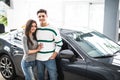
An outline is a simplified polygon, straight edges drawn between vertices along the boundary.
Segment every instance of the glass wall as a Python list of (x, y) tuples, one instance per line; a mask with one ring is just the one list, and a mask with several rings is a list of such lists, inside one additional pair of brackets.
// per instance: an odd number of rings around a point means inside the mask
[(8, 17), (9, 23), (8, 21), (9, 26), (13, 26), (11, 28), (19, 28), (25, 24), (28, 19), (35, 19), (39, 24), (38, 19), (36, 13), (40, 8), (42, 8), (47, 9), (48, 13), (48, 17), (50, 22), (56, 25), (56, 27), (62, 27), (66, 26), (75, 27), (86, 27), (95, 29), (99, 31), (99, 32), (103, 32), (103, 21), (104, 15), (103, 17), (104, 9), (104, 2), (103, 0), (99, 0), (100, 1), (98, 2), (95, 2), (98, 1), (98, 0), (50, 0), (52, 1), (44, 0), (17, 0), (19, 1), (13, 0), (13, 6), (15, 7), (10, 10), (8, 10)]
[(104, 3), (97, 3), (87, 2), (73, 1), (69, 1), (64, 3), (65, 10), (64, 11), (65, 13), (64, 18), (65, 16), (64, 21), (65, 23), (63, 24), (67, 25), (79, 27), (85, 27), (92, 28), (100, 32), (103, 32), (103, 27), (104, 11)]

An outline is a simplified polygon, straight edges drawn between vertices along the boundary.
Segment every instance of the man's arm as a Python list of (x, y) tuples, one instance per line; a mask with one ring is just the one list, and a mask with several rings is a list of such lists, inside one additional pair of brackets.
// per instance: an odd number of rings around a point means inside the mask
[(54, 35), (55, 42), (56, 48), (55, 46), (55, 51), (51, 57), (49, 58), (51, 59), (55, 59), (61, 48), (63, 44), (62, 39), (61, 37), (58, 29), (54, 30), (56, 31), (57, 35)]

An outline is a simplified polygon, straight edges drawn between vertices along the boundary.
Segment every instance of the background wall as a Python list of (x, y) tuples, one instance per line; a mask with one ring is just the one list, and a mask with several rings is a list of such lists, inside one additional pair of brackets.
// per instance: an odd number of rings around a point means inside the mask
[(70, 27), (68, 28), (81, 27), (89, 27), (97, 30), (101, 32), (103, 32), (103, 27), (104, 9), (104, 0), (98, 0), (100, 1), (94, 0), (16, 0), (11, 0), (12, 4), (12, 5), (11, 9), (7, 10), (8, 20), (8, 25), (9, 29), (17, 28), (21, 28), (25, 24), (28, 19), (35, 19), (38, 23), (38, 21), (37, 17), (36, 12), (41, 8), (47, 9), (48, 13), (49, 21), (54, 24), (58, 27), (62, 27), (66, 25)]

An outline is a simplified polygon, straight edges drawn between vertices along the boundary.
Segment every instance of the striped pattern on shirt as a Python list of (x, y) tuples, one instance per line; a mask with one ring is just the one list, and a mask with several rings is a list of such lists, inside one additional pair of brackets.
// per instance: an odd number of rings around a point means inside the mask
[(37, 40), (38, 44), (43, 43), (43, 48), (38, 52), (37, 57), (36, 59), (39, 60), (44, 61), (49, 59), (53, 53), (53, 52), (57, 52), (58, 53), (61, 48), (62, 44), (63, 44), (62, 41), (59, 31), (57, 28), (52, 27), (49, 25), (50, 26), (43, 27), (39, 27), (37, 28), (37, 32), (36, 37), (37, 35)]

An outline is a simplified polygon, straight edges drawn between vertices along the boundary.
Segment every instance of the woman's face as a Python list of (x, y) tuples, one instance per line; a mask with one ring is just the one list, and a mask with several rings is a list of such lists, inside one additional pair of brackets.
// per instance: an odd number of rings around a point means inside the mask
[(37, 25), (36, 23), (32, 23), (32, 26), (30, 32), (33, 33), (36, 31)]

